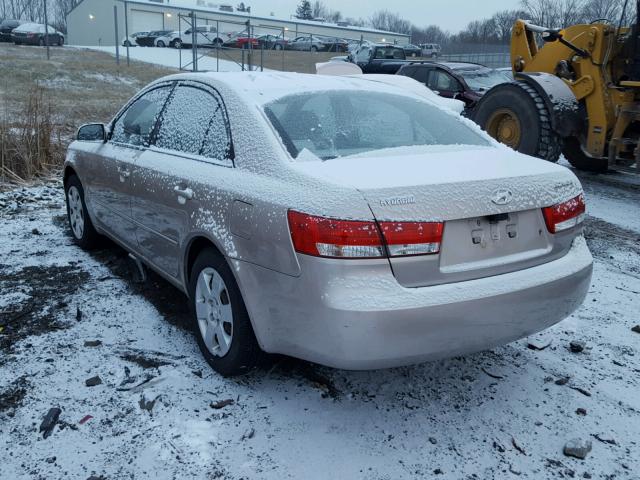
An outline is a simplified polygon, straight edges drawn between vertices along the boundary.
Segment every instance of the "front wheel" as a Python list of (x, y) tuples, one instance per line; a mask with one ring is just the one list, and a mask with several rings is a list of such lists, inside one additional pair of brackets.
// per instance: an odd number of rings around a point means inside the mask
[(312, 46), (311, 48), (311, 52), (316, 53), (318, 52), (318, 48), (316, 46)]
[(275, 46), (275, 50), (283, 50), (283, 46), (279, 44), (276, 44)]
[(491, 136), (500, 142), (522, 153), (554, 162), (558, 161), (561, 151), (561, 139), (552, 128), (550, 120), (551, 115), (542, 98), (533, 88), (522, 82), (513, 82), (498, 85), (485, 94), (472, 110), (471, 118)]
[(182, 49), (183, 47), (183, 42), (180, 40), (175, 40), (173, 43), (173, 47), (177, 49)]
[(225, 377), (246, 373), (256, 365), (261, 354), (242, 296), (231, 270), (222, 256), (212, 249), (206, 249), (201, 252), (194, 263), (189, 284), (189, 296), (193, 320), (193, 329), (196, 335), (199, 348), (206, 360), (213, 369)]
[(45, 47), (45, 42), (43, 38), (40, 38), (38, 42), (39, 46), (43, 47), (44, 45)]
[(58, 46), (60, 47), (64, 46), (64, 39), (63, 37), (59, 37), (58, 42)]
[(166, 46), (165, 42), (161, 40), (158, 41), (156, 46), (160, 48), (165, 48)]
[(81, 248), (89, 250), (96, 247), (99, 239), (99, 235), (94, 228), (88, 213), (84, 198), (84, 191), (81, 183), (77, 176), (73, 175), (67, 179), (65, 186), (65, 193), (67, 208), (67, 214), (70, 227), (75, 241)]

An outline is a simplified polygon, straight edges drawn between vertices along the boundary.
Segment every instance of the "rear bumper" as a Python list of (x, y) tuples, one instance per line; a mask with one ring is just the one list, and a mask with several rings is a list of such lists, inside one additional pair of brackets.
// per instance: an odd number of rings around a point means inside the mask
[(367, 266), (345, 265), (345, 261), (329, 261), (300, 256), (302, 276), (295, 278), (241, 262), (236, 262), (236, 272), (259, 343), (265, 351), (285, 354), (337, 368), (352, 369), (369, 369), (393, 367), (476, 352), (502, 345), (550, 327), (567, 317), (583, 302), (589, 288), (592, 272), (592, 259), (584, 239), (579, 237), (565, 256), (552, 262), (516, 272), (464, 282), (420, 288), (404, 288), (397, 283), (388, 266), (382, 262)]

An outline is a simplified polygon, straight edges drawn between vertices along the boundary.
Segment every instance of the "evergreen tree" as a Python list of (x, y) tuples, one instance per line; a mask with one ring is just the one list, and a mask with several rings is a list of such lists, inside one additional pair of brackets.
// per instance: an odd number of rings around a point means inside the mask
[(309, 0), (301, 0), (301, 1), (297, 8), (296, 13), (296, 18), (308, 20), (313, 19), (313, 13), (311, 4)]

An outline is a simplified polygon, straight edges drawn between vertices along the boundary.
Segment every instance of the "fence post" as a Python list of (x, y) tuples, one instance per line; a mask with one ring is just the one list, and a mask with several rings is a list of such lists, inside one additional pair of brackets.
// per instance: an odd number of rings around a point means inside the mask
[(125, 44), (126, 48), (127, 66), (130, 66), (130, 44), (129, 40), (128, 19), (128, 2), (125, 0), (124, 5), (125, 30), (126, 42)]
[(47, 60), (50, 60), (50, 52), (48, 35), (49, 35), (48, 15), (47, 10), (47, 0), (43, 0), (44, 6), (44, 10), (45, 30), (44, 41), (46, 48)]
[[(219, 60), (220, 50), (222, 46), (219, 42), (216, 42), (216, 71), (219, 72)], [(220, 36), (219, 21), (220, 20), (216, 20), (216, 30), (217, 36)]]
[(116, 58), (116, 62), (119, 67), (120, 65), (120, 58), (119, 39), (118, 24), (117, 7), (118, 6), (114, 5), (114, 16), (115, 38)]
[(242, 64), (241, 62), (242, 71), (245, 71), (245, 50), (243, 47), (241, 50), (241, 54)]
[(197, 26), (195, 11), (191, 11), (192, 27), (191, 26), (192, 32), (192, 72), (198, 72), (198, 67), (197, 62), (198, 64), (197, 53), (197, 42), (198, 34), (196, 30)]
[(260, 71), (263, 72), (264, 70), (264, 43), (263, 43), (259, 46), (261, 46), (260, 61)]

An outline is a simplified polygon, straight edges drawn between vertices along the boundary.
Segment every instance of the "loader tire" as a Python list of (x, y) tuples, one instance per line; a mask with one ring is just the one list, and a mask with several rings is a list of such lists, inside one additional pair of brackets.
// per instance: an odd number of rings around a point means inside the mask
[(570, 164), (575, 168), (579, 170), (599, 173), (607, 171), (608, 167), (608, 160), (605, 158), (592, 158), (587, 156), (582, 149), (580, 142), (577, 138), (572, 137), (564, 139), (563, 154)]
[(559, 159), (562, 147), (561, 138), (554, 132), (551, 122), (551, 115), (542, 97), (530, 86), (522, 82), (512, 82), (499, 85), (487, 92), (474, 108), (471, 117), (477, 123), (491, 136), (521, 153), (538, 157), (555, 163)]

